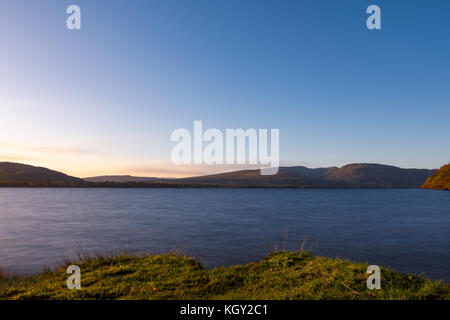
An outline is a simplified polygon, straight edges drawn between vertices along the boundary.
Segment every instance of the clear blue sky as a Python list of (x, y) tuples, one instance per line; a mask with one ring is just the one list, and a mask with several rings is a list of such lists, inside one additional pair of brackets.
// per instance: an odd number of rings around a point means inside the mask
[[(436, 168), (450, 160), (450, 1), (354, 1), (160, 0), (107, 1), (103, 0), (43, 0), (39, 1), (9, 0), (0, 2), (0, 159), (46, 166), (79, 176), (116, 173), (142, 175), (177, 176), (206, 173), (213, 168), (176, 168), (170, 165), (171, 133), (176, 128), (192, 129), (194, 120), (203, 120), (205, 128), (279, 128), (281, 162), (286, 165), (329, 166), (357, 162), (375, 162), (407, 167)], [(65, 27), (67, 5), (78, 4), (82, 11), (82, 31), (70, 31)], [(371, 3), (381, 6), (382, 29), (371, 31), (366, 28), (366, 9)]]

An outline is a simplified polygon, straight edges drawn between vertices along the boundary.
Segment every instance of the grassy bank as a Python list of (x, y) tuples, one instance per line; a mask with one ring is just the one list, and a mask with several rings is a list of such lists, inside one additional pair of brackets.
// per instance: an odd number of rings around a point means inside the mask
[[(450, 299), (450, 285), (440, 282), (435, 282), (415, 276), (404, 275), (389, 269), (381, 268), (381, 290), (368, 290), (366, 286), (366, 272), (368, 265), (356, 263), (345, 260), (316, 257), (304, 252), (275, 252), (260, 261), (243, 266), (237, 266), (207, 270), (194, 259), (174, 254), (153, 255), (138, 257), (123, 255), (108, 257), (85, 258), (80, 261), (70, 262), (54, 271), (49, 270), (37, 275), (25, 277), (10, 277), (0, 276), (0, 298), (5, 299)], [(71, 264), (80, 265), (82, 286), (81, 290), (68, 290), (65, 282), (69, 276), (66, 272), (66, 267)]]

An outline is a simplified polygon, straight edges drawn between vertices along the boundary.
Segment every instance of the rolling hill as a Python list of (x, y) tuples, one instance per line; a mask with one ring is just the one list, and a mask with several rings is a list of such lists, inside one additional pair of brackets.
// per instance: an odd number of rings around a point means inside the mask
[(0, 186), (83, 186), (87, 183), (84, 180), (42, 167), (37, 167), (18, 163), (4, 162), (0, 162)]

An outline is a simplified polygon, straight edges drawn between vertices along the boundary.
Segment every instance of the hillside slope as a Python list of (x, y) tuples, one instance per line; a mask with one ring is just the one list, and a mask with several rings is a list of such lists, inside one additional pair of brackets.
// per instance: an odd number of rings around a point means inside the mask
[(338, 168), (324, 168), (312, 169), (300, 166), (296, 167), (280, 167), (278, 173), (275, 175), (261, 175), (259, 170), (243, 170), (226, 173), (203, 176), (181, 179), (177, 179), (178, 182), (199, 183), (215, 184), (229, 186), (255, 186), (274, 185), (278, 186), (287, 185), (301, 185), (305, 186), (312, 185), (317, 185), (324, 175), (325, 175), (330, 171), (336, 170)]
[(448, 164), (443, 166), (432, 175), (434, 176), (429, 177), (423, 185), (422, 188), (427, 189), (446, 190), (450, 190), (450, 163)]
[(81, 179), (70, 176), (50, 169), (17, 163), (5, 162), (0, 162), (0, 186), (81, 186), (86, 183)]
[(375, 164), (348, 164), (324, 176), (323, 183), (328, 184), (336, 183), (341, 186), (372, 186), (377, 187), (381, 186), (392, 187), (420, 187), (427, 178), (434, 173), (434, 170), (424, 169), (405, 169), (387, 165)]

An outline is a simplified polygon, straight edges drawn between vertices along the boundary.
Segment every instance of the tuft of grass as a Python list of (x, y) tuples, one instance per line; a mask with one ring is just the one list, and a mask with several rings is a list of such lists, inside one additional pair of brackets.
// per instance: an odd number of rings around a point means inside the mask
[[(242, 299), (246, 300), (259, 299), (273, 300), (296, 299), (353, 299), (357, 300), (380, 299), (450, 299), (450, 285), (439, 281), (432, 281), (413, 275), (405, 275), (386, 268), (381, 268), (381, 290), (369, 290), (366, 286), (368, 264), (356, 263), (346, 260), (317, 257), (308, 252), (275, 251), (260, 261), (241, 266), (222, 267), (208, 270), (194, 258), (174, 253), (139, 256), (132, 256), (127, 254), (90, 256), (80, 255), (77, 261), (67, 261), (53, 270), (47, 270), (37, 275), (8, 277), (0, 276), (0, 299), (154, 299), (158, 300), (177, 299)], [(81, 268), (81, 290), (68, 290), (65, 282), (69, 276), (66, 272), (67, 265), (76, 264)]]

